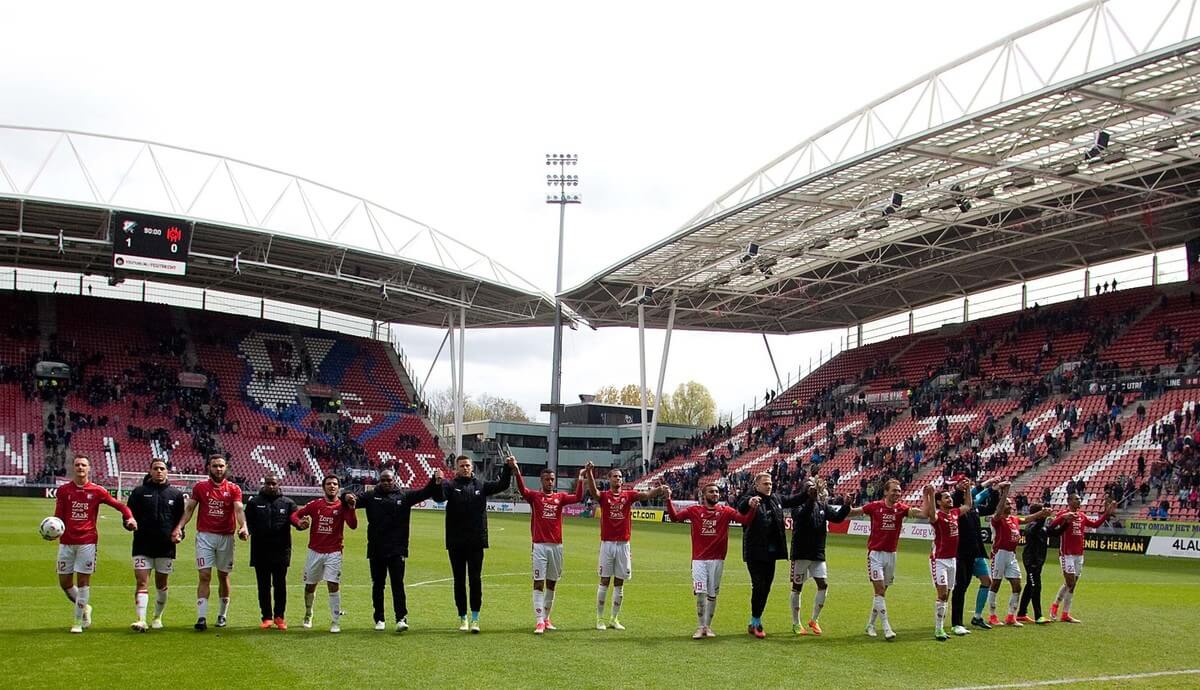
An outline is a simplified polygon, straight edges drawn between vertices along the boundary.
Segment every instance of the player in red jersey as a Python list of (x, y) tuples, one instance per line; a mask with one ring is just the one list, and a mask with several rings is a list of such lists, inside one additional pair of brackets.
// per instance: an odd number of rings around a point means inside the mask
[(90, 603), (90, 578), (95, 569), (98, 537), (97, 520), (100, 503), (110, 505), (121, 512), (126, 530), (136, 530), (137, 524), (129, 508), (111, 496), (106, 489), (89, 481), (90, 461), (86, 456), (78, 455), (73, 460), (74, 479), (57, 487), (55, 514), (64, 524), (65, 530), (59, 539), (56, 567), (60, 586), (73, 605), (74, 621), (69, 632), (78, 634), (91, 625), (92, 609)]
[[(599, 507), (601, 524), (600, 536), (601, 540), (598, 569), (600, 578), (597, 593), (597, 610), (596, 629), (603, 630), (610, 628), (621, 631), (625, 629), (618, 619), (623, 600), (623, 584), (632, 576), (630, 543), (632, 520), (632, 507), (634, 503), (646, 501), (663, 495), (665, 487), (659, 486), (647, 492), (624, 488), (623, 471), (613, 467), (609, 472), (609, 488), (603, 492), (597, 490), (593, 472), (588, 474), (588, 491)], [(612, 612), (610, 619), (603, 618), (610, 581), (613, 585)]]
[[(959, 525), (960, 509), (954, 507), (953, 494), (948, 490), (936, 490), (932, 484), (924, 488), (923, 514), (933, 527), (934, 538), (930, 556), (931, 573), (937, 596), (935, 604), (935, 639), (944, 642), (950, 638), (944, 630), (947, 602), (955, 582), (959, 539)], [(963, 509), (969, 511), (972, 507), (969, 482), (964, 480), (958, 485), (965, 495)]]
[(701, 503), (677, 511), (672, 502), (669, 486), (664, 489), (667, 513), (672, 522), (691, 522), (693, 592), (696, 598), (698, 627), (692, 637), (698, 639), (716, 636), (711, 628), (728, 548), (728, 529), (731, 522), (741, 523), (750, 519), (762, 500), (756, 495), (749, 500), (749, 514), (742, 514), (728, 505), (719, 505), (719, 487), (710, 481), (703, 489)]
[(1059, 615), (1061, 604), (1061, 622), (1081, 623), (1069, 614), (1078, 579), (1081, 575), (1084, 561), (1084, 544), (1086, 529), (1100, 527), (1115, 511), (1115, 502), (1109, 499), (1104, 512), (1096, 518), (1091, 518), (1081, 511), (1081, 497), (1073, 493), (1068, 496), (1068, 510), (1061, 511), (1050, 521), (1049, 528), (1064, 527), (1059, 550), (1064, 583), (1060, 588), (1051, 607), (1051, 620)]
[(884, 498), (850, 510), (850, 516), (869, 515), (871, 523), (868, 545), (868, 570), (874, 593), (872, 610), (865, 632), (869, 637), (876, 637), (875, 623), (877, 619), (881, 621), (886, 641), (893, 641), (896, 636), (890, 625), (886, 608), (886, 591), (894, 579), (897, 547), (904, 517), (919, 517), (923, 515), (922, 509), (911, 507), (899, 500), (901, 490), (899, 479), (888, 479), (885, 483)]
[(529, 490), (525, 485), (515, 458), (511, 455), (506, 458), (506, 463), (516, 477), (518, 491), (531, 506), (531, 520), (530, 524), (532, 540), (531, 558), (533, 587), (533, 605), (536, 621), (534, 634), (542, 634), (547, 630), (557, 630), (550, 618), (557, 582), (563, 575), (562, 512), (564, 506), (582, 502), (584, 498), (584, 477), (592, 471), (593, 465), (589, 462), (576, 480), (576, 489), (574, 493), (554, 492), (556, 480), (555, 472), (547, 467), (540, 472), (541, 491)]
[(338, 497), (340, 482), (336, 476), (328, 475), (322, 481), (323, 498), (314, 499), (291, 515), (290, 521), (301, 531), (311, 528), (303, 578), (305, 585), (305, 613), (301, 627), (312, 628), (313, 608), (316, 588), (322, 580), (327, 584), (331, 617), (330, 633), (340, 633), (340, 580), (343, 558), (344, 526), (357, 529), (356, 495), (348, 492), (342, 499)]
[(195, 542), (196, 562), (199, 575), (197, 590), (197, 621), (193, 627), (198, 631), (207, 630), (207, 616), (212, 570), (216, 567), (219, 586), (220, 604), (216, 627), (226, 626), (231, 591), (229, 576), (234, 564), (234, 533), (243, 541), (248, 538), (241, 488), (226, 479), (227, 463), (222, 455), (213, 455), (208, 458), (206, 466), (209, 478), (195, 484), (186, 502), (183, 516), (171, 536), (176, 543), (182, 541), (184, 528), (198, 508), (197, 531)]
[(1011, 586), (1011, 593), (1004, 625), (1022, 627), (1023, 623), (1017, 620), (1016, 613), (1020, 598), (1022, 574), (1017, 559), (1016, 552), (1020, 542), (1020, 527), (1022, 523), (1038, 520), (1050, 515), (1051, 511), (1047, 509), (1025, 516), (1015, 516), (1015, 506), (1009, 495), (1010, 482), (1002, 482), (997, 485), (1000, 491), (997, 510), (991, 521), (993, 533), (993, 551), (990, 567), (991, 584), (987, 600), (990, 613), (988, 623), (993, 626), (1001, 625), (997, 613), (997, 598), (1002, 580), (1007, 579)]

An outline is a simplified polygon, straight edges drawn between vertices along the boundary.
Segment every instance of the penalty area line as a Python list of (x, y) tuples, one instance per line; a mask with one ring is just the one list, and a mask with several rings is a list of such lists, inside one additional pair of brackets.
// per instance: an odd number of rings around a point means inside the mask
[(1182, 669), (1184, 670), (1164, 671), (1076, 678), (1021, 682), (991, 685), (965, 686), (945, 689), (949, 690), (1000, 690), (1014, 688), (1024, 688), (1061, 685), (1090, 682), (1103, 682), (1173, 676), (1200, 674), (1200, 669)]

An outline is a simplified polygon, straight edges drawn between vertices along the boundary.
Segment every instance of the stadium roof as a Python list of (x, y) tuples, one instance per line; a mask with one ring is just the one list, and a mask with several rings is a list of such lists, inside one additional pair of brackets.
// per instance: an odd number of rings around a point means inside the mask
[(427, 225), (372, 202), (313, 181), (235, 159), (152, 142), (71, 131), (0, 125), (0, 263), (10, 266), (103, 275), (113, 275), (109, 215), (113, 210), (130, 210), (195, 221), (186, 276), (128, 273), (127, 276), (276, 300), (379, 321), (430, 326), (444, 326), (448, 312), (466, 306), (469, 326), (541, 326), (553, 323), (553, 299), (500, 263)]
[(680, 230), (566, 291), (562, 298), (593, 326), (636, 325), (638, 299), (644, 300), (646, 325), (664, 327), (672, 299), (677, 303), (676, 328), (787, 333), (849, 326), (980, 291), (1110, 260), (1178, 246), (1197, 233), (1200, 193), (1200, 17), (1193, 17), (1190, 2), (1091, 1), (1000, 40), (883, 96), (779, 156), (704, 209)]

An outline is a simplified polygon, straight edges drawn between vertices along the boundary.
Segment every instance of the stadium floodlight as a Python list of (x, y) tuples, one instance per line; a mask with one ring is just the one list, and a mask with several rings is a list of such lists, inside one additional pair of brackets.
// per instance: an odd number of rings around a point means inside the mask
[(1035, 177), (1031, 174), (1023, 174), (1010, 177), (1007, 186), (1012, 188), (1019, 189), (1032, 186), (1035, 184)]
[(565, 211), (567, 204), (581, 204), (581, 196), (576, 192), (567, 193), (568, 188), (576, 188), (580, 185), (579, 175), (566, 173), (567, 168), (578, 164), (578, 154), (546, 154), (545, 161), (547, 166), (558, 168), (557, 174), (548, 174), (546, 178), (548, 186), (557, 190), (547, 195), (546, 203), (559, 205), (559, 223), (556, 286), (554, 297), (555, 312), (554, 319), (552, 361), (551, 399), (549, 407), (550, 419), (548, 434), (549, 469), (557, 471), (559, 450), (558, 445), (561, 403), (562, 327), (562, 308), (560, 296), (562, 288)]
[(816, 251), (823, 250), (829, 247), (829, 240), (826, 238), (822, 238), (816, 242), (812, 245), (811, 249)]
[(864, 227), (865, 230), (879, 230), (886, 229), (889, 225), (887, 218), (879, 218), (867, 223)]
[(870, 210), (875, 211), (885, 216), (893, 214), (901, 208), (903, 201), (903, 194), (894, 190), (888, 197), (888, 198), (872, 207)]
[(758, 267), (761, 273), (765, 276), (773, 276), (773, 267), (777, 264), (778, 259), (774, 257), (764, 258), (758, 262)]
[(655, 292), (653, 288), (644, 285), (639, 292), (639, 296), (635, 302), (640, 305), (648, 304), (651, 300)]
[(753, 242), (749, 242), (744, 253), (740, 259), (740, 263), (744, 263), (753, 260), (757, 255), (759, 251), (759, 245)]
[(1085, 159), (1091, 159), (1102, 155), (1107, 148), (1111, 137), (1110, 133), (1104, 130), (1101, 130), (1096, 133), (1093, 145), (1085, 154)]
[(979, 200), (987, 199), (993, 197), (995, 193), (995, 188), (992, 184), (981, 185), (974, 190), (973, 197)]
[(859, 232), (857, 228), (852, 227), (845, 230), (841, 236), (843, 240), (853, 240), (857, 238), (859, 234)]
[(1055, 172), (1059, 176), (1068, 176), (1076, 174), (1079, 170), (1079, 164), (1072, 162), (1068, 162), (1060, 166)]
[(1152, 150), (1159, 153), (1163, 153), (1171, 150), (1179, 146), (1179, 141), (1171, 138), (1166, 138), (1160, 140), (1153, 145)]

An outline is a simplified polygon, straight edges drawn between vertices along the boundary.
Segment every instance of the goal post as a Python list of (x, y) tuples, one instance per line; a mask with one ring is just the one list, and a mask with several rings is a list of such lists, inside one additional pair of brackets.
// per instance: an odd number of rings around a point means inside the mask
[[(144, 472), (132, 472), (122, 471), (118, 473), (117, 499), (126, 500), (130, 492), (144, 481), (148, 473)], [(208, 478), (208, 475), (178, 474), (168, 474), (168, 480), (171, 485), (182, 490), (185, 495), (189, 494), (195, 484)]]

